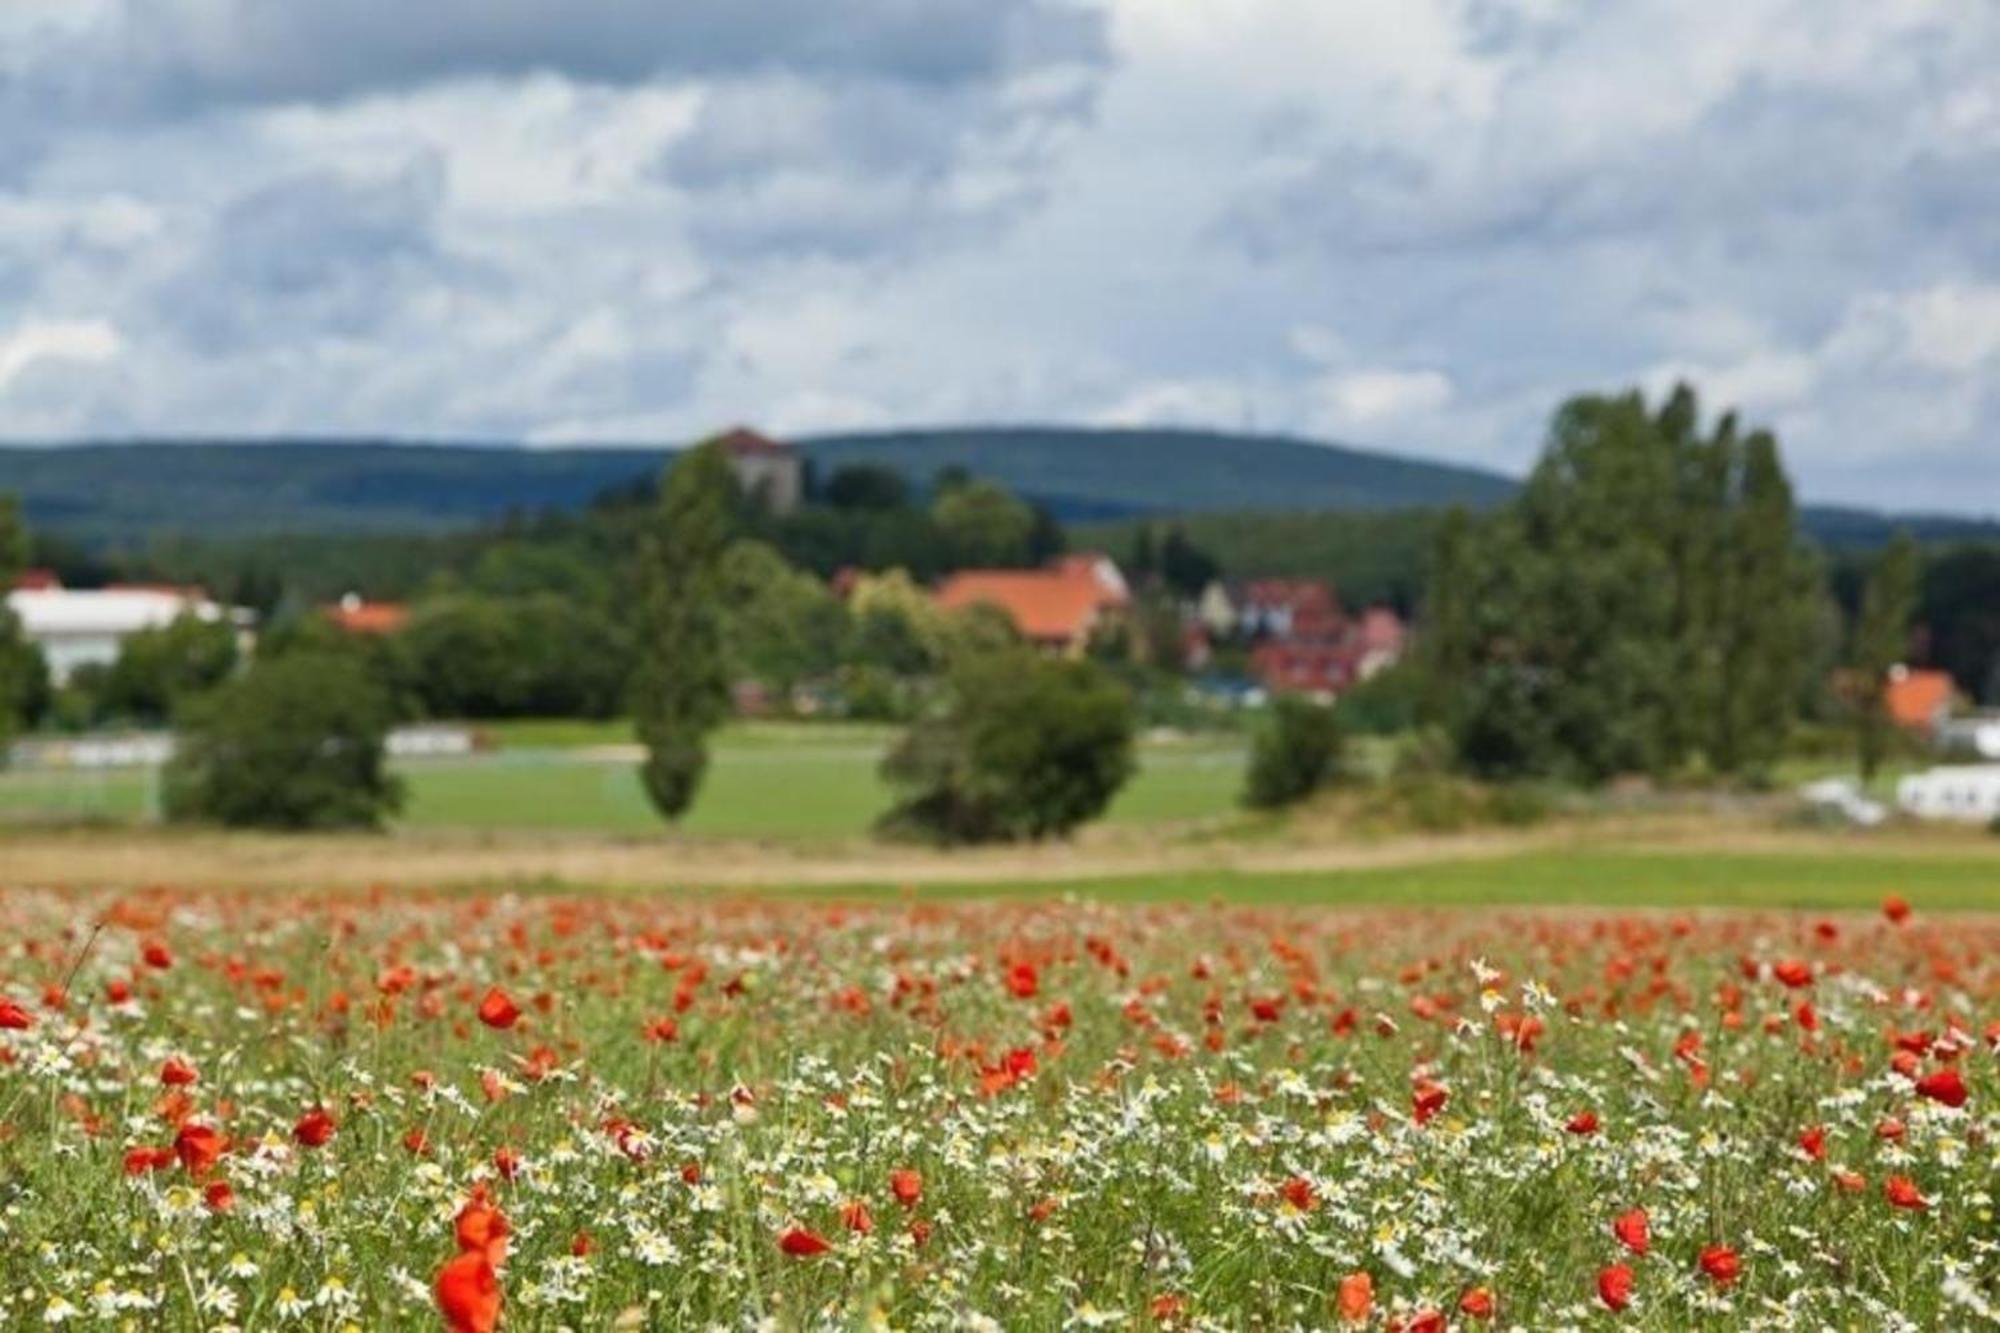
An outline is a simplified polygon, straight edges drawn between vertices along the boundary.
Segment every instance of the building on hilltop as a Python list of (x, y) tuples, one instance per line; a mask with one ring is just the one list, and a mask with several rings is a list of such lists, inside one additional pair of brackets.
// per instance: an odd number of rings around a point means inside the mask
[(952, 611), (988, 604), (1004, 612), (1024, 639), (1047, 652), (1079, 657), (1096, 635), (1128, 611), (1131, 601), (1130, 589), (1115, 563), (1101, 554), (1089, 553), (1061, 556), (1042, 569), (966, 569), (948, 576), (937, 588), (936, 603), (945, 610)]
[(775, 514), (786, 515), (795, 511), (804, 499), (804, 462), (797, 448), (792, 444), (776, 440), (743, 426), (737, 426), (714, 438), (728, 457), (739, 484), (744, 492)]

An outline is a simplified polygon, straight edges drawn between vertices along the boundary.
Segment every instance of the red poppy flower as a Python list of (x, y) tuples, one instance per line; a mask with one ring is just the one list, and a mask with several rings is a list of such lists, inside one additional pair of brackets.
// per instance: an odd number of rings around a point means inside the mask
[(436, 1299), (449, 1333), (493, 1333), (498, 1326), (503, 1296), (494, 1268), (482, 1253), (469, 1251), (457, 1255), (441, 1267), (436, 1282)]
[(1443, 1110), (1449, 1098), (1448, 1089), (1425, 1078), (1417, 1083), (1413, 1092), (1413, 1116), (1415, 1123), (1422, 1127)]
[(785, 1254), (797, 1258), (807, 1258), (824, 1254), (832, 1248), (831, 1243), (823, 1237), (807, 1229), (795, 1226), (786, 1230), (779, 1239), (780, 1248)]
[(227, 1139), (217, 1130), (207, 1125), (191, 1121), (182, 1125), (175, 1138), (173, 1152), (188, 1174), (199, 1176), (211, 1169), (227, 1149)]
[(156, 939), (144, 943), (141, 953), (142, 959), (147, 966), (159, 970), (169, 969), (172, 965), (172, 956), (166, 945)]
[(1032, 998), (1039, 992), (1039, 980), (1038, 971), (1033, 963), (1023, 961), (1014, 964), (1008, 971), (1005, 984), (1009, 992), (1016, 998), (1025, 999)]
[(489, 989), (478, 1006), (478, 1019), (488, 1027), (502, 1030), (512, 1028), (521, 1016), (521, 1011), (506, 993), (497, 986)]
[(1882, 901), (1882, 913), (1892, 923), (1901, 925), (1909, 918), (1912, 910), (1910, 904), (1901, 895), (1891, 894)]
[(1634, 1271), (1627, 1265), (1621, 1263), (1607, 1266), (1601, 1269), (1597, 1276), (1597, 1289), (1600, 1300), (1612, 1311), (1621, 1312), (1629, 1307), (1635, 1281)]
[(205, 1205), (214, 1213), (227, 1213), (233, 1209), (235, 1200), (233, 1189), (227, 1180), (219, 1179), (209, 1183), (203, 1190)]
[(1473, 1319), (1489, 1319), (1493, 1317), (1497, 1309), (1495, 1297), (1490, 1289), (1483, 1286), (1477, 1286), (1466, 1291), (1459, 1302), (1459, 1311)]
[(176, 1055), (167, 1059), (162, 1065), (159, 1077), (162, 1084), (169, 1087), (183, 1087), (190, 1086), (198, 1082), (199, 1076), (194, 1068)]
[(1286, 1203), (1299, 1212), (1310, 1212), (1317, 1202), (1313, 1188), (1310, 1182), (1301, 1177), (1294, 1176), (1286, 1180), (1279, 1188), (1279, 1194)]
[(860, 1200), (851, 1200), (841, 1208), (841, 1222), (848, 1230), (861, 1234), (870, 1234), (874, 1228), (874, 1220), (865, 1203)]
[(123, 1173), (127, 1176), (138, 1176), (150, 1171), (163, 1170), (175, 1165), (176, 1155), (172, 1148), (139, 1146), (127, 1150), (122, 1159)]
[(314, 1107), (302, 1116), (295, 1124), (293, 1137), (300, 1145), (310, 1148), (323, 1147), (334, 1135), (336, 1123), (323, 1107)]
[(1825, 1158), (1827, 1132), (1824, 1126), (1814, 1125), (1800, 1132), (1797, 1139), (1797, 1145), (1811, 1160), (1819, 1161)]
[(889, 1182), (892, 1195), (904, 1207), (914, 1207), (920, 1200), (922, 1193), (922, 1177), (918, 1171), (908, 1168), (901, 1168), (890, 1171)]
[(1739, 1256), (1731, 1247), (1720, 1245), (1711, 1245), (1701, 1249), (1698, 1260), (1699, 1267), (1717, 1286), (1726, 1287), (1734, 1283), (1740, 1275), (1741, 1267)]
[(496, 1266), (504, 1260), (510, 1227), (505, 1215), (488, 1200), (483, 1187), (478, 1187), (473, 1193), (456, 1217), (454, 1225), (455, 1240), (460, 1252), (478, 1252), (492, 1265)]
[(1968, 1097), (1967, 1089), (1957, 1068), (1949, 1066), (1919, 1078), (1916, 1083), (1916, 1091), (1926, 1098), (1954, 1108), (1963, 1107)]
[(35, 1021), (33, 1016), (18, 1004), (8, 999), (0, 998), (0, 1029), (20, 1031), (25, 1031), (33, 1028)]
[(1368, 1320), (1373, 1306), (1374, 1290), (1372, 1278), (1367, 1272), (1357, 1271), (1346, 1276), (1340, 1281), (1337, 1291), (1337, 1308), (1339, 1316), (1345, 1323), (1362, 1323)]
[(1649, 1221), (1646, 1209), (1635, 1207), (1619, 1215), (1612, 1223), (1612, 1230), (1618, 1241), (1634, 1254), (1643, 1256), (1648, 1252), (1650, 1243)]
[(1775, 978), (1788, 988), (1797, 989), (1810, 985), (1813, 979), (1812, 969), (1809, 963), (1796, 959), (1786, 959), (1774, 965), (1772, 971)]
[(1929, 1204), (1914, 1181), (1904, 1176), (1890, 1176), (1885, 1183), (1885, 1195), (1891, 1205), (1898, 1208), (1919, 1211), (1928, 1209)]
[(1592, 1111), (1587, 1110), (1574, 1115), (1566, 1124), (1565, 1129), (1569, 1134), (1581, 1136), (1593, 1135), (1600, 1127), (1599, 1117)]

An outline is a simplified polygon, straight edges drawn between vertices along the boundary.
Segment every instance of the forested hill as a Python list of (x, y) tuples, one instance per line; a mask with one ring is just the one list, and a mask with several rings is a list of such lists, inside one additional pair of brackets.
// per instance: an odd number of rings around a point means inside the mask
[[(421, 444), (390, 441), (281, 439), (225, 442), (153, 441), (0, 448), (0, 491), (21, 494), (31, 525), (74, 541), (131, 545), (168, 534), (226, 537), (256, 534), (423, 533), (469, 528), (512, 511), (581, 507), (603, 492), (656, 473), (668, 451), (636, 447), (537, 449), (488, 444)], [(1515, 482), (1501, 474), (1403, 456), (1281, 437), (1195, 430), (1034, 427), (971, 427), (833, 435), (799, 441), (820, 477), (845, 464), (868, 462), (892, 466), (922, 486), (947, 466), (999, 480), (1072, 522), (1177, 514), (1247, 515), (1430, 510), (1455, 504), (1485, 506), (1506, 498)], [(1896, 517), (1857, 509), (1807, 508), (1806, 528), (1830, 547), (1870, 547), (1904, 525), (1924, 540), (2000, 539), (2000, 521), (1948, 517)]]
[[(511, 446), (273, 439), (222, 443), (163, 441), (0, 449), (0, 490), (22, 494), (31, 523), (82, 540), (116, 540), (167, 532), (218, 535), (279, 532), (418, 531), (464, 527), (514, 510), (578, 507), (605, 490), (656, 472), (666, 453), (644, 448), (523, 449)], [(1047, 505), (1064, 519), (1259, 508), (1366, 510), (1495, 502), (1508, 494), (1513, 482), (1498, 474), (1386, 454), (1284, 438), (1189, 431), (1064, 428), (969, 428), (808, 438), (799, 442), (819, 474), (861, 461), (891, 465), (921, 485), (951, 465), (995, 479)]]

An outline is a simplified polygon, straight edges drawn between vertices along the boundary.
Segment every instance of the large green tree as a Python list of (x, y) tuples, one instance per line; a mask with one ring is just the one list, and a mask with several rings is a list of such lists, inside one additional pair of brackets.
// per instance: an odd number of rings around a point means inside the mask
[(387, 695), (354, 657), (305, 652), (256, 661), (247, 672), (182, 706), (176, 753), (165, 774), (163, 794), (170, 819), (214, 821), (225, 825), (288, 829), (376, 827), (401, 806), (401, 784), (387, 772), (384, 741), (391, 718)]
[(735, 533), (742, 500), (726, 453), (713, 442), (691, 449), (667, 466), (653, 518), (641, 541), (642, 624), (633, 699), (636, 730), (647, 753), (640, 774), (649, 797), (663, 816), (675, 820), (690, 807), (706, 770), (708, 735), (728, 716), (729, 682), (726, 662), (724, 561)]
[(1489, 776), (1556, 775), (1597, 782), (1619, 773), (1667, 774), (1695, 761), (1723, 774), (1761, 773), (1775, 760), (1799, 707), (1818, 597), (1812, 563), (1797, 534), (1795, 509), (1774, 438), (1762, 430), (1743, 438), (1729, 414), (1704, 433), (1696, 394), (1682, 385), (1653, 410), (1639, 393), (1573, 398), (1555, 413), (1543, 455), (1515, 501), (1482, 523), (1453, 517), (1439, 530), (1423, 620), (1427, 711), (1450, 727), (1462, 762)]
[(223, 683), (236, 667), (238, 656), (236, 629), (225, 619), (204, 619), (186, 612), (165, 625), (131, 634), (121, 643), (118, 657), (105, 677), (98, 704), (107, 714), (153, 724), (168, 722), (180, 701)]
[(12, 588), (27, 560), (28, 536), (15, 496), (0, 494), (0, 766), (4, 766), (13, 737), (38, 696), (46, 692), (46, 673), (38, 650), (25, 637), (18, 619), (7, 603), (5, 593)]
[(1911, 620), (1916, 610), (1922, 558), (1908, 533), (1899, 533), (1879, 558), (1866, 583), (1854, 636), (1852, 663), (1857, 762), (1864, 781), (1872, 779), (1886, 756), (1894, 734), (1894, 722), (1888, 711), (1886, 693), (1892, 671), (1905, 660), (1909, 649)]

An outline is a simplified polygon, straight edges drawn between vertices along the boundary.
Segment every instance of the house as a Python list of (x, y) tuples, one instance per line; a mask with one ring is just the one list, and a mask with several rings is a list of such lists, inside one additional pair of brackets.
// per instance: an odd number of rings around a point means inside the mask
[(963, 570), (949, 576), (939, 585), (934, 598), (941, 609), (954, 612), (978, 605), (991, 605), (1005, 612), (1023, 638), (1048, 651), (1072, 656), (1081, 654), (1096, 633), (1128, 610), (1132, 597), (1123, 575), (1109, 558), (1095, 553), (1061, 556), (1044, 568), (1023, 570), (1001, 569)]
[(196, 586), (112, 584), (100, 589), (68, 589), (45, 571), (33, 571), (7, 595), (7, 604), (19, 620), (24, 636), (41, 651), (53, 685), (65, 685), (80, 667), (109, 666), (117, 661), (124, 640), (141, 631), (163, 628), (186, 614), (208, 622), (225, 621), (235, 626), (240, 636), (247, 636), (255, 622), (252, 611), (219, 605)]
[(1953, 680), (1948, 672), (1899, 666), (1892, 668), (1884, 688), (1884, 701), (1890, 718), (1899, 726), (1913, 730), (1932, 730), (1949, 711), (1954, 692)]
[(357, 593), (351, 592), (344, 595), (338, 603), (321, 608), (321, 613), (338, 628), (352, 634), (371, 635), (390, 635), (398, 632), (406, 626), (410, 617), (409, 608), (403, 603), (367, 601)]
[(774, 514), (789, 515), (800, 506), (804, 493), (804, 464), (796, 446), (773, 439), (746, 427), (738, 426), (715, 438), (728, 457), (739, 484), (746, 494), (758, 500)]
[(1974, 756), (1980, 759), (2000, 761), (2000, 714), (1990, 712), (1940, 720), (1933, 732), (1933, 739), (1939, 750), (1948, 753)]
[(1334, 588), (1324, 581), (1300, 579), (1260, 579), (1245, 584), (1237, 601), (1237, 629), (1246, 638), (1302, 639), (1321, 640), (1337, 636), (1345, 625), (1345, 614)]
[(1936, 767), (1925, 772), (1904, 777), (1897, 783), (1896, 804), (1905, 812), (1918, 818), (1990, 824), (2000, 819), (2000, 764), (1974, 764)]

